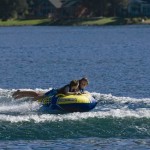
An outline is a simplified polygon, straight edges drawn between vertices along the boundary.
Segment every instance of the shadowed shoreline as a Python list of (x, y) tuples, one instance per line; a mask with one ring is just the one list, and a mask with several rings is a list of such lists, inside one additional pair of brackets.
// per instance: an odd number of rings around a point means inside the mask
[(53, 20), (45, 18), (43, 19), (28, 19), (14, 20), (0, 21), (0, 26), (96, 26), (113, 25), (124, 25), (141, 24), (150, 24), (150, 19), (148, 18), (144, 19), (146, 18), (137, 17), (139, 18), (130, 18), (112, 17), (97, 17), (93, 18), (84, 18), (68, 19), (61, 19)]

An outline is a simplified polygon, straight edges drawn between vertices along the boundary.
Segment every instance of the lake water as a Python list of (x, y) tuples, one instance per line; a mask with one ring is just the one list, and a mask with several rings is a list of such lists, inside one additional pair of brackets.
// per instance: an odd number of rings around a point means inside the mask
[[(44, 149), (115, 149), (117, 150), (122, 149), (126, 150), (135, 149), (141, 150), (150, 149), (150, 71), (149, 67), (150, 61), (150, 25), (140, 26), (117, 26), (95, 27), (4, 27), (0, 27), (0, 119), (0, 149), (35, 149), (39, 150)], [(79, 79), (84, 76), (88, 77), (90, 83), (86, 90), (90, 92), (99, 102), (95, 109), (89, 112), (81, 113), (56, 114), (44, 113), (39, 112), (40, 106), (39, 102), (33, 102), (29, 99), (12, 100), (11, 94), (17, 89), (28, 90), (39, 90), (46, 91), (52, 88), (57, 88), (66, 84), (73, 79)]]

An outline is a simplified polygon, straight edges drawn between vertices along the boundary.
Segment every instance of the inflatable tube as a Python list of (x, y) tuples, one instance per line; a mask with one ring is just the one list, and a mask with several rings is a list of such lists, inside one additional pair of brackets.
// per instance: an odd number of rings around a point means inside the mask
[(92, 110), (97, 105), (97, 101), (92, 97), (90, 93), (85, 93), (87, 94), (75, 95), (64, 95), (60, 94), (55, 96), (49, 96), (43, 99), (42, 99), (41, 103), (42, 102), (43, 107), (47, 109), (47, 108), (53, 110), (57, 110), (65, 112), (84, 112)]

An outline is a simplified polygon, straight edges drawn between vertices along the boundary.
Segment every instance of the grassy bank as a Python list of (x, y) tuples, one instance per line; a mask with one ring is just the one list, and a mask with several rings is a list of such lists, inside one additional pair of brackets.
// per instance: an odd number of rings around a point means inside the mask
[(106, 18), (104, 17), (100, 17), (102, 18), (98, 18), (82, 19), (69, 19), (59, 20), (53, 21), (49, 19), (41, 19), (23, 20), (14, 20), (0, 21), (0, 26), (27, 26), (50, 25), (63, 25), (80, 26), (92, 26), (111, 25), (119, 25), (136, 24), (150, 24), (150, 18), (120, 18), (110, 17)]
[(50, 19), (31, 19), (33, 20), (29, 19), (31, 20), (10, 20), (4, 21), (0, 20), (0, 26), (31, 26), (42, 25), (46, 24), (47, 25), (50, 23)]
[(111, 17), (102, 17), (100, 18), (94, 18), (86, 19), (88, 18), (84, 19), (77, 19), (59, 20), (55, 22), (50, 23), (56, 25), (76, 25), (91, 26), (95, 26), (110, 25), (123, 25), (138, 24), (150, 24), (150, 18), (145, 18), (147, 19), (139, 17), (137, 18), (127, 18)]

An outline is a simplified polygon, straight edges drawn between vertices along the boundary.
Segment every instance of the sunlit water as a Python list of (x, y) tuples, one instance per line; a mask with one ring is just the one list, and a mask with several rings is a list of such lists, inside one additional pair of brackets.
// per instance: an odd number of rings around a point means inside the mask
[[(0, 148), (3, 149), (90, 149), (139, 149), (141, 150), (150, 149), (150, 91), (150, 71), (149, 67), (150, 61), (150, 26), (108, 26), (106, 27), (16, 27), (0, 28), (0, 95)], [(48, 112), (40, 112), (41, 104), (32, 101), (28, 98), (21, 99), (16, 101), (11, 96), (14, 91), (18, 89), (27, 90), (46, 91), (52, 88), (57, 88), (66, 84), (73, 79), (79, 79), (86, 75), (90, 81), (90, 85), (86, 88), (98, 102), (96, 108), (89, 112), (80, 113), (56, 114), (52, 114)]]

